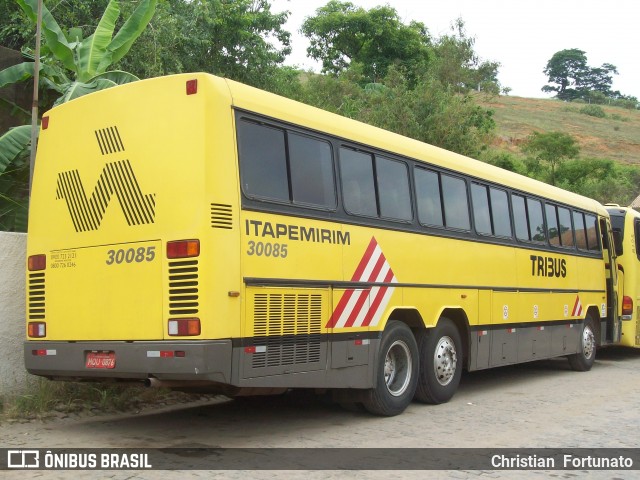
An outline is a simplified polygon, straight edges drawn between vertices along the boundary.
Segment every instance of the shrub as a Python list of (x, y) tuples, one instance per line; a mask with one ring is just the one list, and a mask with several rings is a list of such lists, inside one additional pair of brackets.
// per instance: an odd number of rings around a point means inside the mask
[(604, 118), (606, 117), (606, 113), (604, 111), (601, 106), (595, 105), (586, 105), (580, 109), (580, 113), (591, 116), (599, 118)]

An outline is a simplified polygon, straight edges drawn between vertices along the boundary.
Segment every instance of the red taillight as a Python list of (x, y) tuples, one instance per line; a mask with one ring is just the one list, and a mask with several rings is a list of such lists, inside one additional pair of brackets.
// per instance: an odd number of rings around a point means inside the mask
[(191, 95), (196, 94), (198, 90), (198, 86), (197, 79), (191, 79), (193, 80), (188, 80), (186, 83), (186, 93), (187, 95)]
[(622, 305), (622, 319), (625, 320), (630, 320), (632, 319), (633, 311), (633, 302), (632, 298), (628, 296), (624, 296), (623, 298)]
[(38, 255), (33, 255), (28, 257), (28, 271), (38, 271), (46, 269), (46, 254), (40, 254)]
[(168, 325), (168, 334), (171, 336), (195, 336), (200, 335), (201, 329), (200, 320), (197, 318), (184, 318), (182, 319), (175, 319), (169, 320)]
[(43, 116), (41, 122), (41, 126), (43, 130), (48, 129), (49, 123), (49, 117), (47, 116)]
[(167, 243), (167, 257), (170, 259), (182, 258), (195, 257), (199, 256), (200, 251), (200, 247), (199, 240), (195, 239), (187, 240), (171, 241)]
[(28, 336), (31, 338), (41, 338), (46, 336), (46, 322), (28, 322)]

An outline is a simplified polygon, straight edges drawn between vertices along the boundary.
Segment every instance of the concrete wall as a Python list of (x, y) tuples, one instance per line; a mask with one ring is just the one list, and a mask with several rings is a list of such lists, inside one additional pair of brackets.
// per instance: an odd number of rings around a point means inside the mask
[(26, 372), (23, 362), (23, 342), (25, 338), (25, 273), (26, 251), (26, 234), (16, 233), (0, 232), (0, 395), (19, 393), (25, 389), (28, 383), (33, 377)]

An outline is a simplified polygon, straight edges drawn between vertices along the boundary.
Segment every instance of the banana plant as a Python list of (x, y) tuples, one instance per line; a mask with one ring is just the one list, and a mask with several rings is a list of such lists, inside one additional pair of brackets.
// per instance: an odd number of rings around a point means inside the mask
[[(138, 80), (136, 76), (127, 72), (107, 69), (126, 55), (132, 45), (144, 30), (154, 15), (157, 0), (141, 0), (131, 16), (127, 19), (119, 30), (115, 32), (116, 23), (120, 15), (120, 8), (117, 0), (110, 0), (94, 32), (86, 38), (82, 38), (82, 31), (79, 27), (72, 28), (65, 34), (47, 7), (42, 5), (42, 30), (44, 42), (41, 55), (40, 72), (41, 85), (57, 95), (54, 106), (102, 89)], [(17, 230), (26, 230), (26, 203), (23, 198), (13, 198), (16, 192), (11, 183), (24, 179), (25, 159), (30, 147), (30, 136), (23, 134), (30, 126), (21, 126), (10, 130), (0, 137), (0, 229)], [(0, 88), (32, 78), (35, 72), (35, 62), (28, 61), (0, 70)], [(36, 24), (38, 0), (15, 0), (32, 22)], [(27, 59), (33, 56), (31, 49), (24, 49), (23, 54)], [(16, 209), (24, 210), (16, 213)]]

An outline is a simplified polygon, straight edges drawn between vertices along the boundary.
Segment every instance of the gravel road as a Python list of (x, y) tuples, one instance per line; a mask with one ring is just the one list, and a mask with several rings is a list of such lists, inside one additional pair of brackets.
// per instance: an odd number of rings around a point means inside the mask
[[(599, 351), (595, 365), (589, 373), (572, 372), (564, 358), (464, 374), (459, 391), (449, 403), (437, 406), (414, 403), (400, 416), (389, 418), (375, 417), (363, 412), (349, 412), (304, 392), (275, 397), (262, 397), (239, 400), (220, 400), (175, 406), (137, 414), (56, 419), (44, 422), (0, 423), (0, 446), (14, 448), (124, 447), (130, 448), (203, 447), (247, 448), (286, 447), (464, 448), (541, 447), (566, 448), (640, 448), (640, 350), (609, 349)], [(137, 479), (158, 478), (277, 478), (374, 478), (573, 478), (587, 475), (591, 478), (640, 478), (640, 471), (611, 472), (557, 471), (422, 471), (418, 472), (368, 471), (191, 471), (61, 471), (1, 472), (4, 478), (82, 479), (87, 478)]]

